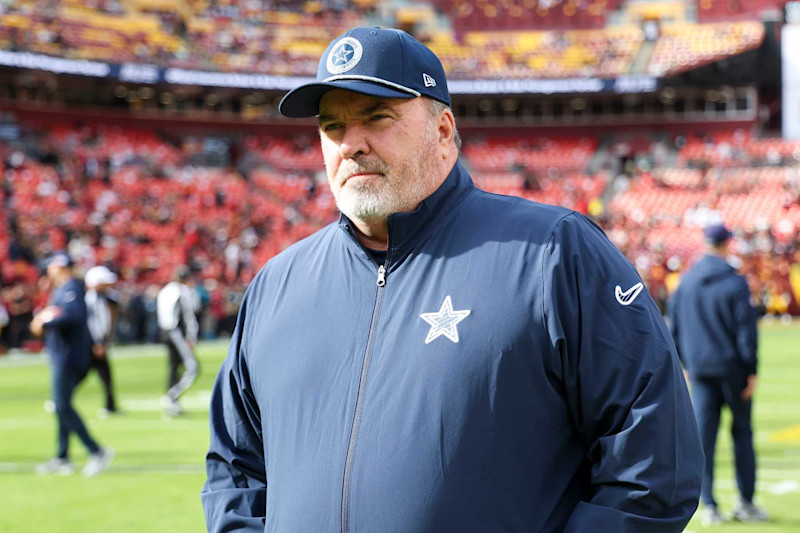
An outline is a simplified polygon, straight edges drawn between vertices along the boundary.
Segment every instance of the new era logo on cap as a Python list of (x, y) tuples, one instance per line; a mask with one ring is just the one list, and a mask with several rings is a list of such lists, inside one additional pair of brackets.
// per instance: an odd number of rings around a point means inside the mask
[(423, 80), (425, 87), (436, 87), (436, 80), (426, 73), (423, 73)]

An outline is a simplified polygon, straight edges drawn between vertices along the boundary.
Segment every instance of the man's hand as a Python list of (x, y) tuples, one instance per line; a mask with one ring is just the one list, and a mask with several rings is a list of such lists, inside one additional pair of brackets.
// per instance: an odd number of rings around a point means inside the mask
[(100, 359), (104, 359), (106, 355), (106, 350), (104, 345), (102, 344), (93, 344), (92, 347), (92, 352), (95, 357)]
[(750, 374), (747, 379), (747, 383), (746, 387), (742, 390), (741, 395), (742, 399), (747, 401), (751, 400), (754, 394), (757, 387), (757, 383), (758, 379), (756, 374)]
[(36, 337), (41, 337), (43, 333), (43, 326), (41, 318), (39, 312), (34, 317), (29, 326), (30, 332)]

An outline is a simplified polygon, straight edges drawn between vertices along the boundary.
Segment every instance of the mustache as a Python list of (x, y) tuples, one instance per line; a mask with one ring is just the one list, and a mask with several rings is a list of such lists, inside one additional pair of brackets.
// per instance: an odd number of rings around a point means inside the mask
[(388, 173), (389, 169), (387, 165), (382, 161), (371, 161), (360, 159), (351, 159), (340, 167), (338, 173), (339, 181), (343, 182), (354, 175), (366, 173), (383, 174)]

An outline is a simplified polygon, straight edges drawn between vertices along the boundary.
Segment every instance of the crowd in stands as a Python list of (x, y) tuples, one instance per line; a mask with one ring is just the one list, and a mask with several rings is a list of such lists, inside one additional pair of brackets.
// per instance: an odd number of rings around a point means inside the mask
[(428, 43), (441, 59), (450, 78), (472, 78), (476, 77), (506, 79), (588, 77), (612, 78), (629, 72), (635, 55), (644, 39), (642, 30), (634, 25), (596, 30), (494, 32), (472, 32), (464, 34), (462, 42), (458, 43), (444, 35)]
[(722, 57), (735, 55), (758, 47), (764, 41), (764, 27), (759, 21), (734, 23), (692, 24), (671, 24), (663, 27), (648, 66), (648, 72), (655, 76), (668, 76), (715, 61)]
[[(168, 1), (162, 0), (95, 0), (91, 2), (44, 0), (11, 0), (0, 4), (0, 50), (35, 52), (77, 59), (95, 59), (114, 63), (135, 62), (182, 68), (292, 76), (314, 76), (319, 56), (333, 37), (352, 27), (362, 25), (404, 26), (396, 13), (380, 8), (376, 0), (311, 0), (300, 2), (265, 0)], [(523, 0), (503, 2), (447, 0), (432, 3), (451, 18), (453, 28), (443, 28), (420, 23), (407, 26), (440, 56), (450, 79), (522, 79), (588, 77), (611, 78), (628, 74), (646, 37), (639, 18), (617, 26), (605, 26), (606, 13), (618, 7), (617, 0)], [(659, 77), (757, 48), (764, 39), (762, 24), (744, 21), (719, 24), (701, 24), (677, 21), (663, 24), (646, 71)]]
[(764, 12), (781, 13), (788, 0), (739, 0), (735, 1), (725, 0), (697, 0), (697, 11), (698, 19), (703, 22), (712, 21), (750, 20)]
[(632, 260), (648, 283), (650, 289), (662, 303), (679, 278), (679, 273), (698, 257), (704, 246), (701, 230), (707, 224), (721, 220), (736, 230), (732, 250), (742, 262), (739, 269), (747, 275), (751, 288), (763, 310), (771, 315), (796, 314), (800, 312), (800, 165), (800, 142), (777, 139), (754, 139), (744, 132), (708, 135), (687, 139), (679, 136), (675, 141), (677, 154), (673, 165), (650, 167), (646, 162), (631, 169), (614, 184), (619, 191), (610, 204), (601, 222), (614, 242)]
[(511, 0), (503, 2), (494, 2), (487, 0), (433, 0), (450, 17), (457, 30), (468, 31), (483, 29), (494, 30), (589, 28), (599, 28), (605, 25), (607, 15), (617, 8), (618, 0)]
[[(40, 279), (41, 261), (56, 249), (69, 250), (80, 272), (100, 263), (119, 273), (123, 298), (119, 340), (127, 341), (155, 340), (154, 295), (179, 265), (190, 265), (199, 301), (203, 302), (201, 322), (207, 335), (230, 332), (245, 285), (269, 258), (337, 217), (322, 166), (322, 156), (314, 135), (252, 135), (228, 139), (222, 163), (209, 166), (205, 151), (218, 150), (220, 141), (190, 133), (175, 137), (150, 130), (63, 124), (25, 127), (19, 141), (0, 143), (0, 303), (11, 319), (3, 327), (3, 341), (14, 348), (24, 342), (31, 313), (46, 304), (47, 288)], [(800, 142), (760, 140), (738, 131), (730, 134), (675, 140), (672, 165), (667, 162), (670, 149), (647, 146), (646, 153), (658, 156), (631, 167), (611, 181), (607, 165), (590, 164), (600, 155), (595, 138), (466, 137), (462, 157), (481, 189), (571, 208), (595, 218), (633, 262), (662, 306), (679, 275), (702, 250), (701, 227), (719, 216), (736, 230), (735, 250), (761, 304), (771, 314), (800, 313)], [(589, 174), (587, 168), (606, 168)]]
[[(32, 309), (43, 304), (38, 284), (40, 262), (54, 250), (68, 249), (81, 272), (95, 264), (105, 264), (120, 274), (122, 292), (143, 301), (134, 303), (133, 309), (147, 309), (160, 286), (168, 280), (177, 266), (187, 264), (194, 270), (198, 284), (207, 290), (209, 310), (216, 324), (230, 322), (225, 302), (235, 302), (257, 269), (271, 256), (330, 221), (336, 210), (326, 187), (316, 187), (318, 170), (273, 168), (267, 162), (286, 143), (273, 137), (247, 138), (242, 143), (249, 149), (236, 166), (202, 167), (197, 162), (208, 140), (201, 137), (186, 136), (171, 142), (151, 131), (104, 127), (56, 126), (34, 131), (15, 145), (0, 144), (2, 186), (0, 194), (0, 258), (3, 302), (13, 320), (5, 334), (14, 337), (11, 346), (18, 345), (25, 332), (17, 323), (25, 321)], [(301, 136), (290, 143), (299, 160), (312, 143)], [(153, 330), (141, 325), (130, 327), (132, 339), (149, 338)]]

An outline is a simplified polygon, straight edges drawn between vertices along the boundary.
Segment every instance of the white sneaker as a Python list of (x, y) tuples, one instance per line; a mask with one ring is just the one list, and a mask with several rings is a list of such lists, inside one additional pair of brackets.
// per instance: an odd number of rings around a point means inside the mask
[(107, 447), (103, 447), (97, 452), (90, 455), (85, 466), (82, 471), (83, 477), (93, 477), (102, 474), (108, 467), (113, 460), (115, 455), (113, 448)]
[(175, 417), (182, 414), (183, 410), (178, 402), (167, 395), (161, 396), (160, 402), (164, 410), (165, 417), (170, 418)]
[(741, 500), (734, 510), (732, 515), (733, 519), (742, 522), (766, 522), (768, 519), (768, 514), (761, 508), (751, 503)]
[(44, 408), (45, 412), (49, 414), (53, 414), (55, 412), (56, 408), (55, 404), (53, 400), (46, 400), (44, 403)]
[(75, 472), (75, 468), (69, 459), (63, 458), (52, 458), (46, 462), (36, 466), (36, 473), (40, 475), (60, 475), (64, 476), (73, 474)]
[(724, 523), (725, 519), (716, 506), (705, 506), (701, 511), (701, 521), (703, 526), (707, 527)]

